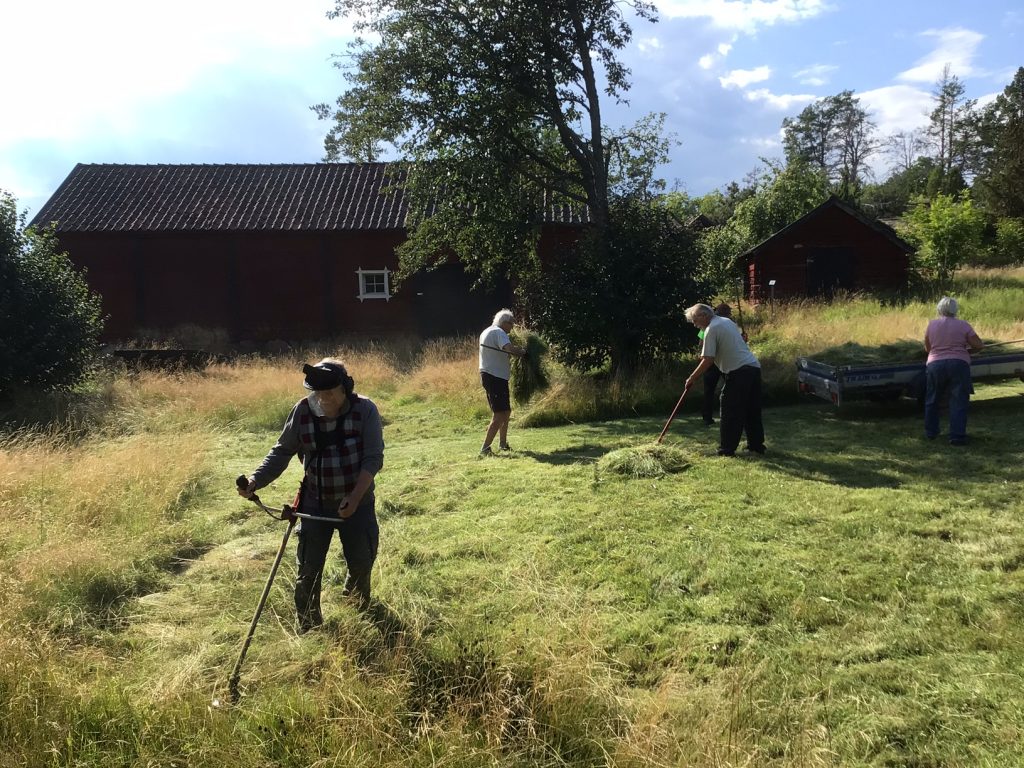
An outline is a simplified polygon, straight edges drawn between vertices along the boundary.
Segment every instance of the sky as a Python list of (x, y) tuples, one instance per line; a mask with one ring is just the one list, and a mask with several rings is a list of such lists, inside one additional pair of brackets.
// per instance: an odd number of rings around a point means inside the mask
[[(327, 124), (317, 119), (310, 105), (333, 101), (345, 86), (335, 63), (352, 31), (346, 19), (328, 19), (332, 0), (177, 0), (174, 4), (140, 0), (5, 0), (0, 8), (0, 69), (5, 75), (0, 123), (0, 188), (12, 193), (31, 218), (77, 163), (304, 163), (321, 161)], [(627, 103), (604, 105), (604, 120), (610, 127), (625, 127), (649, 112), (666, 112), (666, 129), (677, 141), (661, 174), (672, 186), (697, 196), (742, 179), (763, 158), (781, 157), (780, 124), (815, 100), (851, 89), (869, 111), (883, 134), (924, 126), (936, 80), (947, 63), (965, 85), (966, 95), (984, 104), (1001, 92), (1024, 61), (1024, 6), (1017, 0), (656, 0), (659, 22), (634, 21), (632, 42), (620, 55), (633, 74)], [(887, 168), (880, 159), (875, 170), (883, 179)]]

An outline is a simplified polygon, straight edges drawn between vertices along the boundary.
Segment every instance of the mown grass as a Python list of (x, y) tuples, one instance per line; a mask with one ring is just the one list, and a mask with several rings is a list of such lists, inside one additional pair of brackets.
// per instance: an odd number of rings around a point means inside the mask
[[(716, 436), (688, 411), (676, 419), (661, 455), (650, 448), (667, 414), (594, 422), (618, 384), (590, 377), (555, 399), (531, 403), (529, 413), (561, 412), (561, 427), (523, 430), (519, 411), (513, 421), (511, 457), (475, 458), (487, 417), (479, 396), (472, 341), (439, 343), (417, 353), (380, 349), (342, 350), (362, 391), (377, 399), (386, 420), (387, 463), (377, 482), (382, 548), (374, 576), (378, 602), (365, 617), (342, 599), (343, 565), (332, 556), (325, 581), (326, 630), (297, 638), (292, 630), (290, 554), (284, 563), (243, 670), (240, 705), (211, 709), (225, 684), (284, 529), (235, 495), (232, 478), (259, 462), (300, 390), (299, 358), (215, 365), (200, 374), (117, 376), (89, 396), (108, 405), (79, 420), (75, 437), (21, 430), (0, 445), (0, 512), (8, 523), (0, 558), (0, 766), (188, 765), (617, 766), (1013, 765), (1023, 763), (1024, 527), (1019, 482), (1023, 453), (1021, 383), (979, 387), (968, 425), (973, 444), (966, 451), (920, 439), (920, 417), (911, 403), (855, 407), (843, 413), (809, 402), (766, 410), (767, 456), (716, 459)], [(843, 310), (793, 306), (756, 325), (763, 360), (815, 326), (822, 350), (843, 341), (841, 327), (861, 329), (858, 340), (895, 343), (884, 327), (919, 334), (932, 310), (884, 306), (859, 298)], [(1002, 271), (963, 284), (964, 314), (988, 337), (1020, 338), (1013, 308), (1024, 274)], [(625, 386), (618, 402), (638, 411), (659, 401), (654, 384)], [(289, 501), (299, 474), (294, 467), (262, 496), (271, 502)], [(966, 314), (987, 296), (985, 318)], [(304, 360), (338, 350), (310, 350)]]

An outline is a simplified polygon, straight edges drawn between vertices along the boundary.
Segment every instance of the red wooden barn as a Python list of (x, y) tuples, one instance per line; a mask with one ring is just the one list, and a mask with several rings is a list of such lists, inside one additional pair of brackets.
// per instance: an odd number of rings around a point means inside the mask
[[(511, 304), (509, 284), (474, 290), (458, 262), (415, 276), (396, 293), (391, 279), (399, 264), (394, 249), (404, 240), (406, 211), (400, 192), (386, 190), (395, 183), (386, 163), (287, 165), (77, 165), (31, 222), (38, 227), (54, 223), (59, 241), (75, 265), (87, 270), (88, 284), (103, 297), (108, 339), (128, 338), (141, 329), (168, 330), (184, 325), (226, 330), (232, 339), (270, 340), (304, 340), (354, 334), (375, 336), (404, 333), (430, 337), (485, 328), (496, 310)], [(582, 223), (567, 207), (552, 207), (542, 231), (541, 252), (568, 236), (574, 237)]]
[(746, 292), (753, 302), (768, 300), (772, 295), (770, 281), (775, 280), (774, 298), (784, 298), (798, 296), (830, 298), (838, 291), (894, 291), (906, 288), (912, 247), (904, 241), (888, 226), (865, 216), (854, 208), (833, 196), (813, 210), (742, 255), (739, 262), (746, 265)]

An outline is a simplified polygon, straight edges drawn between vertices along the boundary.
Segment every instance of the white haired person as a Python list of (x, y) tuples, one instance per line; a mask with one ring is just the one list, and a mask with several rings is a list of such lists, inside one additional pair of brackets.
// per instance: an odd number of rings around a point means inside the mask
[(979, 351), (985, 346), (969, 323), (956, 317), (959, 308), (956, 299), (944, 296), (937, 304), (937, 318), (930, 321), (925, 332), (924, 345), (928, 354), (926, 366), (925, 435), (929, 440), (938, 437), (940, 409), (944, 398), (949, 402), (949, 443), (955, 446), (964, 446), (967, 442), (966, 428), (969, 397), (973, 390), (971, 375), (971, 351)]
[(481, 457), (492, 455), (491, 445), (495, 436), (499, 435), (499, 449), (506, 451), (511, 450), (507, 438), (508, 425), (511, 414), (509, 383), (511, 373), (510, 356), (525, 356), (525, 349), (513, 344), (508, 335), (514, 325), (514, 315), (509, 309), (503, 309), (495, 314), (492, 324), (482, 332), (479, 338), (479, 367), (482, 383), (492, 415), (480, 453)]
[(297, 572), (294, 595), (300, 634), (323, 624), (320, 602), (322, 574), (334, 532), (338, 531), (348, 572), (343, 594), (356, 598), (363, 611), (370, 606), (370, 574), (378, 551), (379, 529), (375, 514), (374, 477), (383, 465), (382, 419), (374, 402), (354, 392), (354, 381), (341, 361), (327, 357), (315, 365), (303, 365), (304, 386), (310, 393), (292, 408), (279, 439), (239, 493), (247, 498), (279, 477), (297, 453), (304, 467), (298, 512), (320, 517), (338, 517), (337, 523), (302, 519), (298, 533)]
[(717, 453), (721, 456), (734, 456), (742, 435), (746, 433), (746, 451), (762, 454), (766, 451), (761, 412), (761, 368), (759, 362), (748, 346), (739, 328), (730, 319), (717, 315), (711, 307), (705, 304), (696, 304), (685, 311), (686, 320), (705, 332), (698, 366), (686, 380), (685, 387), (687, 391), (713, 366), (720, 370), (725, 383), (720, 396), (720, 442)]

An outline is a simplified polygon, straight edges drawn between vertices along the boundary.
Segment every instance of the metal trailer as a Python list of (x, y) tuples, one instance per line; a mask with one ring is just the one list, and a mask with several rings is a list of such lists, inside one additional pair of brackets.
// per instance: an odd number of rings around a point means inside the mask
[[(924, 363), (898, 363), (836, 366), (802, 357), (797, 360), (797, 384), (799, 392), (816, 396), (840, 407), (848, 400), (859, 399), (886, 400), (909, 397), (923, 402), (926, 388)], [(1024, 352), (1007, 354), (983, 355), (971, 358), (971, 373), (973, 382), (1013, 378), (1024, 380)]]

